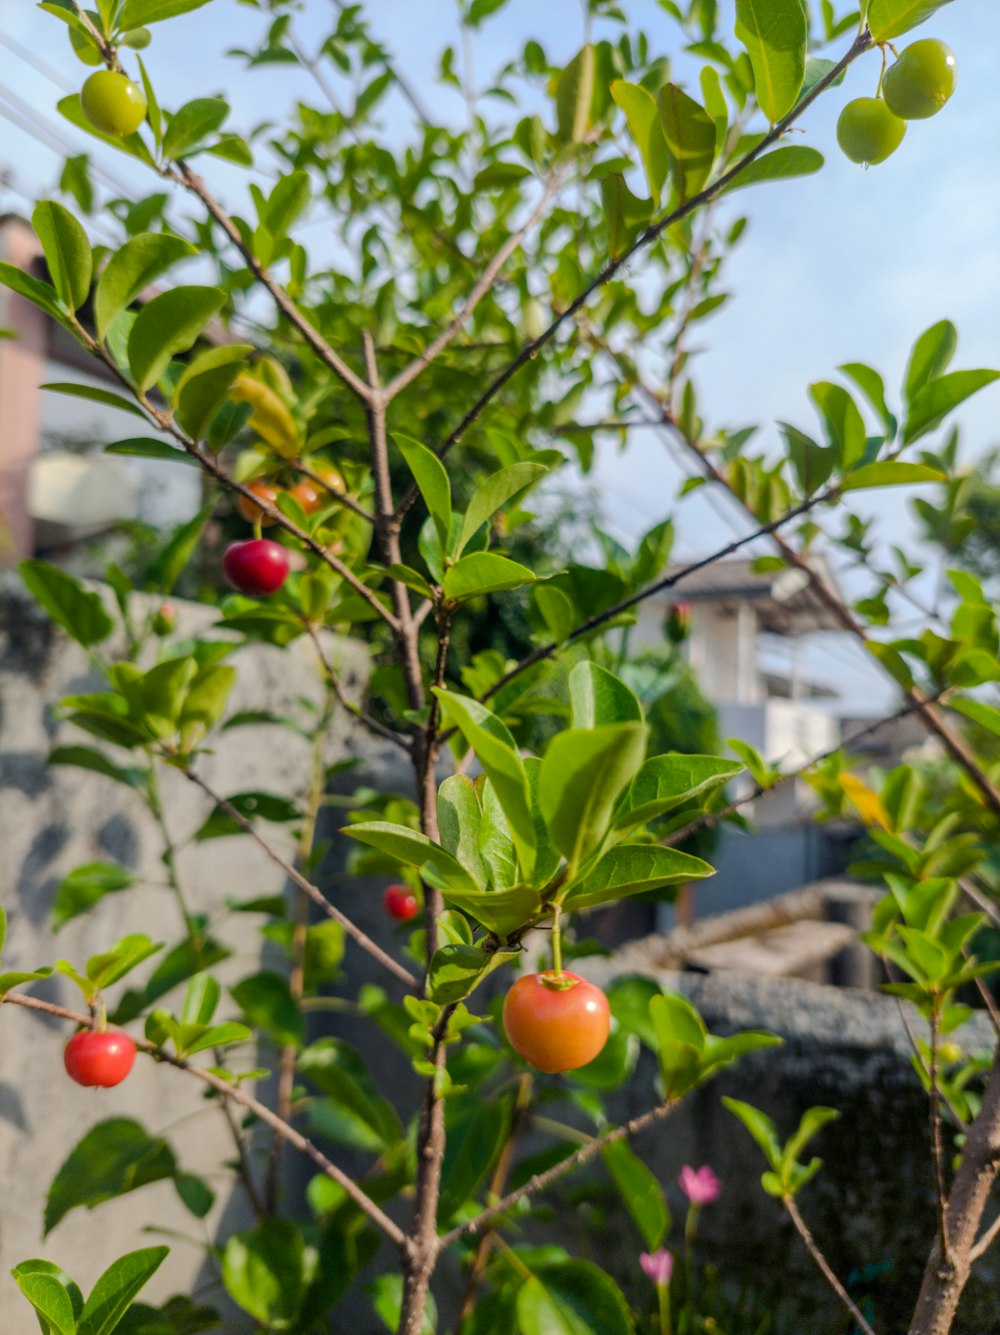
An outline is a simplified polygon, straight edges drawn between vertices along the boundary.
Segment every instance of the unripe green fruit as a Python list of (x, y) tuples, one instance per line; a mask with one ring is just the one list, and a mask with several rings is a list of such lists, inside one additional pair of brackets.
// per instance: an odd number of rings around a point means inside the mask
[(880, 98), (858, 98), (847, 104), (842, 111), (837, 124), (837, 139), (842, 150), (851, 161), (861, 164), (878, 164), (887, 159), (901, 143), (906, 131), (905, 122), (893, 114)]
[(146, 27), (140, 27), (131, 30), (123, 34), (121, 38), (122, 43), (132, 49), (139, 50), (144, 49), (149, 46), (152, 39), (152, 35)]
[(951, 97), (956, 86), (957, 70), (955, 55), (946, 44), (936, 39), (924, 39), (914, 43), (904, 50), (897, 61), (887, 70), (883, 80), (883, 96), (890, 111), (898, 117), (908, 120), (928, 118), (937, 113)]
[(123, 137), (134, 133), (146, 118), (147, 104), (139, 87), (125, 75), (116, 71), (100, 70), (89, 77), (83, 86), (81, 100), (84, 113), (95, 128), (105, 134)]

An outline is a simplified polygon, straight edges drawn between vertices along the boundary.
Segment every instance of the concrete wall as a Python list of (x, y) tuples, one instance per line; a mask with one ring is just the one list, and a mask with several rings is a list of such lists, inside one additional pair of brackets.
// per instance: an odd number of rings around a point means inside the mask
[[(42, 617), (9, 575), (0, 590), (0, 901), (11, 917), (4, 967), (31, 968), (64, 957), (79, 965), (129, 931), (140, 931), (173, 945), (183, 936), (174, 899), (164, 888), (159, 839), (140, 800), (125, 788), (85, 770), (45, 766), (52, 746), (92, 740), (55, 718), (54, 703), (65, 693), (98, 688), (83, 654)], [(0, 1009), (0, 1179), (4, 1189), (0, 1216), (0, 1329), (4, 1335), (35, 1335), (35, 1318), (8, 1276), (12, 1264), (41, 1255), (66, 1268), (87, 1290), (106, 1265), (123, 1251), (156, 1241), (137, 1230), (148, 1220), (191, 1236), (195, 1246), (173, 1241), (171, 1255), (147, 1290), (152, 1299), (212, 1284), (201, 1247), (222, 1225), (227, 1233), (247, 1219), (241, 1196), (227, 1196), (227, 1176), (210, 1178), (219, 1195), (211, 1215), (202, 1224), (180, 1206), (171, 1183), (159, 1183), (101, 1206), (96, 1214), (74, 1210), (43, 1240), (42, 1213), (49, 1182), (69, 1151), (92, 1124), (118, 1114), (137, 1118), (151, 1133), (175, 1131), (182, 1168), (210, 1173), (234, 1152), (220, 1111), (204, 1101), (197, 1083), (142, 1059), (127, 1083), (112, 1091), (86, 1091), (70, 1083), (62, 1067), (62, 1048), (69, 1035), (68, 1025), (7, 1006)], [(201, 764), (206, 778), (223, 794), (255, 787), (293, 794), (306, 771), (307, 744), (284, 731), (252, 726), (226, 733)], [(228, 899), (281, 892), (283, 876), (248, 839), (231, 837), (183, 849), (179, 859), (190, 904), (217, 917)], [(319, 677), (305, 645), (289, 653), (260, 646), (240, 650), (232, 659), (241, 672), (231, 706), (302, 714), (298, 697), (319, 698)], [(119, 860), (149, 882), (67, 925), (53, 940), (48, 912), (60, 879), (78, 864), (97, 859)], [(263, 949), (257, 916), (229, 915), (218, 932), (235, 953), (219, 970), (224, 983), (254, 971)], [(161, 782), (169, 823), (179, 841), (193, 834), (208, 813), (209, 801), (181, 776), (168, 771)], [(380, 759), (342, 714), (330, 736), (329, 760), (364, 751), (376, 766)], [(353, 692), (367, 671), (366, 649), (355, 641), (334, 641), (330, 647)], [(80, 992), (62, 979), (37, 984), (33, 992), (79, 1010)], [(180, 627), (202, 634), (215, 617), (209, 608), (182, 605)], [(375, 899), (351, 913), (376, 928)], [(289, 833), (270, 826), (275, 843), (288, 849)], [(220, 1018), (234, 1017), (236, 1007), (227, 997), (220, 1006)], [(252, 1052), (244, 1052), (233, 1063), (255, 1064)], [(142, 979), (155, 966), (155, 957), (135, 975)], [(344, 894), (335, 881), (325, 881), (332, 895)], [(127, 982), (109, 990), (112, 1004)]]

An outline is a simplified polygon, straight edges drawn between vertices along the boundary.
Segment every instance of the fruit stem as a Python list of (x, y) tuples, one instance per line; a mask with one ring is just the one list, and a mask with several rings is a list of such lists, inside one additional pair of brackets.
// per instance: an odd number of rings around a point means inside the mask
[(881, 98), (882, 94), (883, 84), (887, 66), (887, 56), (886, 47), (884, 44), (880, 46), (881, 62), (881, 69), (875, 95), (876, 99)]
[(105, 1032), (107, 1029), (107, 1011), (106, 1004), (101, 996), (98, 994), (90, 1001), (89, 1006), (90, 1011), (93, 1021), (93, 1028), (95, 1032)]
[(552, 930), (552, 951), (553, 971), (558, 978), (563, 974), (562, 962), (562, 949), (560, 920), (561, 914), (561, 906), (557, 903), (552, 906), (553, 923)]
[(258, 517), (253, 524), (253, 532), (256, 540), (261, 540), (262, 536), (262, 518), (259, 514)]

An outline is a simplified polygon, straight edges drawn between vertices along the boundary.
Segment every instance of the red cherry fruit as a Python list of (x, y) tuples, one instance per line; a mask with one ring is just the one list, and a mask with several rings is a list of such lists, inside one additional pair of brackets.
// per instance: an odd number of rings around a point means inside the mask
[(135, 1042), (126, 1034), (116, 1030), (97, 1031), (81, 1030), (71, 1037), (64, 1050), (64, 1065), (69, 1076), (81, 1086), (111, 1088), (123, 1082), (132, 1069), (136, 1054)]
[(401, 884), (394, 884), (387, 887), (383, 897), (384, 907), (389, 915), (401, 921), (406, 921), (411, 919), (417, 914), (419, 906), (416, 898), (408, 886)]
[(560, 974), (550, 971), (523, 976), (512, 986), (505, 999), (503, 1010), (503, 1024), (508, 1039), (516, 1052), (537, 1068), (549, 1074), (576, 1069), (589, 1063), (602, 1051), (610, 1031), (610, 1009), (606, 996), (600, 988), (568, 970)]
[(228, 582), (240, 592), (252, 596), (265, 596), (275, 593), (284, 584), (290, 569), (289, 557), (285, 548), (272, 540), (260, 538), (233, 543), (227, 548), (223, 558), (223, 569)]

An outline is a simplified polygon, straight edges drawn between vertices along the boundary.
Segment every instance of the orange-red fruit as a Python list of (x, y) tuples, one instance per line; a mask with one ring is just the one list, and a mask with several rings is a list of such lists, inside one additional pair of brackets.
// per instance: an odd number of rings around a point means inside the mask
[[(252, 501), (240, 494), (237, 503), (237, 507), (240, 514), (248, 523), (255, 524), (259, 522), (264, 528), (276, 522), (266, 514), (261, 508)], [(276, 502), (278, 494), (277, 488), (267, 482), (258, 481), (248, 484), (248, 490), (265, 502), (273, 506)]]
[(289, 493), (296, 501), (306, 515), (314, 514), (325, 506), (327, 499), (327, 493), (314, 483), (308, 480), (303, 480), (291, 488)]
[(384, 893), (383, 900), (384, 907), (389, 915), (401, 921), (406, 921), (411, 919), (417, 914), (419, 906), (416, 898), (408, 886), (403, 884), (392, 884), (387, 887)]
[(136, 1053), (135, 1043), (126, 1033), (114, 1030), (100, 1031), (82, 1030), (71, 1037), (64, 1050), (64, 1063), (66, 1071), (75, 1082), (86, 1087), (113, 1087), (121, 1083), (132, 1070)]
[(229, 546), (223, 556), (223, 569), (228, 582), (241, 593), (252, 596), (265, 596), (275, 593), (284, 583), (290, 571), (289, 555), (285, 548), (270, 539), (253, 539), (248, 541), (234, 543)]
[(591, 1062), (603, 1049), (610, 1031), (610, 1008), (605, 994), (595, 985), (566, 970), (558, 977), (558, 982), (569, 986), (552, 986), (558, 976), (552, 971), (521, 977), (508, 992), (503, 1009), (503, 1024), (508, 1039), (515, 1050), (530, 1063), (544, 1072), (553, 1073), (576, 1069)]

